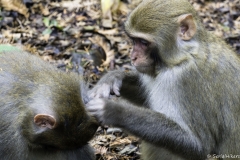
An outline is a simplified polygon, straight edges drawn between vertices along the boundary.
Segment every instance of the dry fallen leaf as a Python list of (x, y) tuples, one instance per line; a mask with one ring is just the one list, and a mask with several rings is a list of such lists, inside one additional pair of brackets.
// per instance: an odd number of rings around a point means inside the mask
[(16, 40), (20, 39), (21, 35), (20, 33), (12, 33), (11, 30), (1, 30), (3, 37), (11, 39), (18, 39)]
[(91, 40), (93, 44), (96, 44), (102, 47), (105, 52), (106, 56), (106, 60), (103, 62), (103, 66), (107, 66), (105, 67), (109, 66), (110, 63), (113, 59), (114, 61), (115, 55), (115, 54), (114, 50), (111, 49), (108, 43), (104, 42), (104, 41), (101, 37), (97, 36), (96, 37), (90, 38), (89, 37), (90, 42)]
[(107, 148), (103, 146), (97, 145), (95, 145), (93, 146), (95, 150), (95, 154), (99, 154), (103, 155), (107, 153), (108, 148)]
[(122, 139), (121, 137), (117, 137), (116, 140), (114, 140), (111, 144), (110, 142), (110, 147), (122, 146), (123, 145), (129, 144), (132, 142), (128, 139)]
[(120, 0), (101, 0), (101, 5), (103, 18), (106, 18), (107, 13), (112, 11), (113, 12), (117, 10), (119, 6)]
[(27, 19), (29, 17), (28, 10), (22, 0), (0, 0), (0, 8), (1, 6), (6, 10), (11, 10), (19, 12), (19, 13), (24, 15)]
[(112, 12), (114, 12), (118, 10), (120, 2), (120, 0), (101, 0), (101, 4), (102, 16), (102, 25), (107, 28), (112, 28)]
[(120, 2), (119, 7), (118, 9), (122, 12), (126, 13), (125, 14), (130, 12), (130, 11), (126, 3)]
[(115, 29), (103, 30), (101, 29), (97, 30), (97, 32), (105, 35), (112, 35), (118, 33), (118, 29), (117, 28), (113, 28)]

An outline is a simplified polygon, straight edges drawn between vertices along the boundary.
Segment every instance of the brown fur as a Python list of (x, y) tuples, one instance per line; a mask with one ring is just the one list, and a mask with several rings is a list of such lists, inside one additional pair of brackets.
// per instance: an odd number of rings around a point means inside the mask
[(87, 143), (93, 136), (97, 128), (97, 123), (93, 117), (89, 116), (85, 109), (85, 105), (83, 101), (85, 94), (83, 83), (80, 76), (73, 73), (65, 73), (55, 68), (37, 57), (21, 51), (13, 52), (0, 52), (0, 113), (0, 158), (6, 160), (12, 159), (25, 160), (34, 160), (38, 159), (61, 160), (72, 159), (91, 160), (95, 159), (94, 153)]

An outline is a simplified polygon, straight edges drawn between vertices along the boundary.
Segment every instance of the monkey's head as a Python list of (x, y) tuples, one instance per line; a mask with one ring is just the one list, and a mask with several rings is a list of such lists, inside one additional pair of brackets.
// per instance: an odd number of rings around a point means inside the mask
[[(29, 142), (29, 146), (33, 148), (40, 147), (40, 148), (67, 149), (74, 149), (79, 148), (87, 144), (89, 140), (93, 137), (98, 127), (96, 119), (88, 114), (85, 109), (85, 105), (83, 101), (84, 93), (80, 89), (79, 79), (73, 77), (66, 74), (62, 74), (61, 80), (59, 76), (59, 80), (55, 79), (54, 85), (45, 84), (38, 87), (37, 91), (33, 93), (31, 103), (32, 112), (30, 116), (26, 119), (23, 128), (23, 132), (25, 136)], [(62, 81), (63, 78), (67, 81)]]
[[(189, 51), (191, 51), (192, 47), (196, 46), (196, 41), (198, 38), (198, 33), (201, 27), (197, 25), (199, 20), (195, 11), (191, 5), (187, 0), (144, 0), (129, 16), (125, 24), (125, 30), (127, 35), (132, 39), (133, 43), (133, 49), (131, 55), (132, 64), (134, 65), (139, 72), (154, 74), (157, 68), (166, 65), (170, 66), (173, 65), (177, 65), (183, 62), (189, 58)], [(179, 50), (183, 51), (180, 54)]]

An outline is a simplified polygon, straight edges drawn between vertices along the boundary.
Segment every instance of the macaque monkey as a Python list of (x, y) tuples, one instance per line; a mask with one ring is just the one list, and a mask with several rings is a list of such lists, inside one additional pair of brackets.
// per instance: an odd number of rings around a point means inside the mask
[(95, 160), (94, 151), (87, 143), (93, 136), (98, 126), (96, 119), (88, 114), (85, 109), (84, 99), (87, 100), (87, 98), (81, 78), (76, 74), (63, 72), (37, 57), (28, 53), (15, 50), (17, 51), (4, 51), (0, 52), (0, 136), (0, 159), (7, 160)]
[[(240, 60), (238, 56), (229, 46), (209, 32), (202, 25), (196, 12), (187, 0), (144, 0), (129, 16), (125, 24), (126, 33), (133, 42), (133, 49), (130, 57), (133, 65), (137, 70), (131, 72), (117, 71), (113, 71), (104, 76), (94, 88), (90, 91), (90, 95), (93, 99), (87, 104), (87, 109), (93, 115), (103, 124), (111, 125), (116, 127), (120, 127), (142, 139), (142, 160), (177, 160), (181, 159), (194, 160), (203, 160), (209, 158), (216, 158), (216, 155), (227, 155), (224, 159), (231, 159), (234, 155), (236, 159), (240, 159)], [(117, 100), (107, 99), (111, 92), (122, 97)]]

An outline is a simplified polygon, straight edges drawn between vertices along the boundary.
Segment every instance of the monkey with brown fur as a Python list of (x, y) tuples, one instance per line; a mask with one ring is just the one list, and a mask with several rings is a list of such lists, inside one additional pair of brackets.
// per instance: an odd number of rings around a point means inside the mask
[(0, 136), (0, 159), (7, 160), (83, 160), (95, 160), (94, 150), (86, 143), (93, 137), (98, 126), (98, 124), (94, 117), (90, 116), (86, 111), (84, 102), (87, 98), (83, 83), (79, 75), (72, 73), (65, 73), (34, 56), (25, 52), (17, 51), (0, 52)]
[[(221, 40), (207, 32), (200, 22), (196, 12), (187, 0), (144, 0), (129, 16), (125, 24), (125, 28), (127, 35), (133, 40), (133, 50), (131, 54), (132, 65), (136, 67), (136, 71), (128, 72), (117, 71), (111, 72), (104, 76), (99, 82), (91, 91), (91, 96), (94, 97), (87, 106), (88, 110), (103, 124), (111, 125), (122, 128), (135, 135), (142, 138), (142, 159), (147, 160), (157, 160), (161, 159), (172, 160), (180, 159), (197, 160), (202, 160), (208, 158), (216, 158), (216, 155), (227, 155), (226, 160), (230, 156), (239, 156), (234, 158), (240, 159), (240, 61), (238, 55), (227, 45)], [(122, 97), (117, 101), (106, 99), (109, 95), (112, 92)]]

